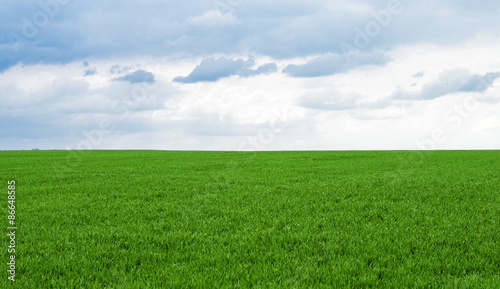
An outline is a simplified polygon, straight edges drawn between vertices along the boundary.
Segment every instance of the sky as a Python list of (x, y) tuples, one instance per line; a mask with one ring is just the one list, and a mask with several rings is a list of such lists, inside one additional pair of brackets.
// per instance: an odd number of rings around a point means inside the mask
[(43, 149), (128, 149), (252, 151), (273, 150), (393, 150), (500, 149), (500, 25), (498, 21), (500, 1), (443, 0), (439, 1), (378, 0), (320, 1), (205, 0), (89, 1), (59, 0), (21, 1), (5, 0), (0, 2), (0, 150)]

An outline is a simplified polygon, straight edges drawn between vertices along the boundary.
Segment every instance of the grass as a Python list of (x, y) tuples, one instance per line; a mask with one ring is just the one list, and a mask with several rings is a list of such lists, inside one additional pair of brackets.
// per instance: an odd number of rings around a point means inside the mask
[(500, 151), (378, 152), (175, 152), (153, 151), (2, 151), (0, 177), (4, 199), (2, 208), (5, 232), (7, 227), (7, 180), (16, 180), (16, 283), (8, 281), (8, 236), (2, 234), (1, 258), (3, 266), (0, 288), (291, 288), (500, 288)]

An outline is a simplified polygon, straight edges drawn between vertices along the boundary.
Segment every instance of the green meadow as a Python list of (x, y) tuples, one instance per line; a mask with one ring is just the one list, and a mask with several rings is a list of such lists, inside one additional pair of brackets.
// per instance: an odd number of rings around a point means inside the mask
[[(102, 151), (1, 151), (0, 156), (1, 217), (2, 235), (0, 248), (1, 268), (0, 288), (365, 288), (500, 288), (500, 151), (484, 151), (256, 152)], [(8, 185), (9, 180), (15, 180), (16, 269), (15, 283), (9, 280)]]

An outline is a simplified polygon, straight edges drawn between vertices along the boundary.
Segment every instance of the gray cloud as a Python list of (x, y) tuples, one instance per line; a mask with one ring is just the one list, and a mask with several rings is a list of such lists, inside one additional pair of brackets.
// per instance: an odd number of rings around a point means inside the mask
[(359, 66), (370, 65), (384, 65), (390, 61), (390, 58), (386, 55), (380, 52), (364, 53), (355, 52), (349, 55), (345, 55), (332, 53), (328, 53), (313, 59), (302, 65), (289, 65), (284, 68), (283, 72), (294, 77), (315, 77), (332, 75), (344, 72)]
[(139, 83), (143, 82), (148, 83), (154, 83), (155, 81), (155, 77), (153, 73), (146, 71), (142, 70), (138, 70), (134, 72), (121, 77), (115, 78), (112, 80), (119, 81), (125, 81), (131, 83), (131, 84), (135, 83)]
[(274, 64), (268, 64), (261, 66), (254, 70), (250, 68), (255, 64), (253, 60), (234, 59), (222, 57), (217, 59), (213, 58), (204, 59), (188, 76), (184, 77), (179, 76), (174, 79), (175, 82), (185, 83), (208, 82), (213, 82), (219, 80), (219, 79), (236, 75), (243, 77), (248, 77), (260, 74), (269, 74), (277, 71), (277, 66)]
[(213, 58), (204, 59), (187, 77), (183, 77), (179, 76), (174, 79), (175, 82), (187, 83), (204, 82), (202, 81), (212, 82), (216, 81), (221, 78), (227, 77), (238, 74), (238, 72), (253, 64), (253, 61), (245, 61), (241, 59), (231, 59), (223, 57), (217, 59)]
[(472, 75), (468, 81), (459, 87), (459, 91), (466, 92), (480, 92), (484, 91), (490, 87), (496, 79), (500, 77), (500, 72), (491, 72), (484, 75), (480, 75), (476, 74)]
[(84, 74), (84, 76), (89, 76), (97, 74), (97, 70), (94, 68), (89, 68), (91, 69), (87, 69)]
[[(214, 11), (213, 1), (194, 0), (178, 5), (170, 1), (150, 0), (147, 5), (132, 2), (122, 5), (116, 1), (104, 1), (89, 3), (71, 1), (61, 6), (55, 17), (49, 17), (49, 25), (37, 28), (34, 23), (26, 24), (22, 19), (32, 20), (35, 13), (45, 13), (37, 1), (4, 1), (0, 10), (0, 56), (0, 72), (18, 63), (30, 64), (37, 63), (66, 63), (91, 57), (102, 58), (140, 56), (159, 56), (204, 57), (215, 54), (241, 54), (249, 51), (279, 59), (325, 54), (329, 52), (340, 53), (339, 42), (352, 43), (358, 29), (364, 30), (367, 23), (375, 19), (374, 13), (387, 8), (387, 0), (345, 2), (341, 1), (329, 2), (316, 0), (306, 1), (246, 1), (244, 5), (224, 11)], [(454, 44), (470, 39), (476, 35), (496, 29), (500, 2), (491, 0), (482, 1), (473, 5), (466, 1), (443, 0), (439, 1), (401, 1), (404, 9), (401, 14), (392, 16), (389, 24), (383, 28), (382, 34), (370, 40), (369, 49), (385, 49), (400, 45), (409, 45), (420, 43)], [(26, 33), (31, 29), (37, 33)]]
[(467, 92), (482, 92), (489, 88), (496, 79), (500, 77), (500, 72), (491, 72), (484, 75), (475, 74), (471, 74), (469, 70), (465, 69), (455, 69), (451, 70), (447, 70), (442, 72), (437, 79), (424, 85), (420, 91), (414, 92), (409, 92), (402, 88), (398, 88), (393, 94), (392, 99), (428, 100), (438, 98), (452, 93)]
[(117, 65), (113, 65), (110, 69), (110, 74), (117, 74), (128, 73), (126, 72), (130, 71), (131, 67), (126, 66), (124, 67), (120, 65), (116, 64)]
[(278, 69), (276, 64), (272, 63), (268, 63), (268, 64), (263, 65), (254, 70), (250, 69), (244, 69), (237, 74), (243, 77), (248, 77), (255, 76), (261, 74), (269, 74), (277, 72)]

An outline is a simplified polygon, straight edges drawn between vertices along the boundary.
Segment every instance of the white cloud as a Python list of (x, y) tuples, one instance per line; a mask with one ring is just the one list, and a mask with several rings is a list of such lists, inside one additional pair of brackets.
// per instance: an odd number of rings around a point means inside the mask
[(350, 93), (341, 93), (337, 88), (329, 88), (319, 92), (314, 92), (308, 93), (297, 99), (297, 104), (306, 108), (321, 110), (342, 110), (365, 109), (377, 109), (384, 108), (392, 104), (388, 99), (380, 98), (376, 98)]
[[(99, 3), (95, 22), (86, 28), (83, 24), (94, 15), (83, 7), (83, 12), (73, 11), (77, 24), (68, 35), (57, 29), (65, 26), (69, 20), (53, 23), (54, 29), (40, 34), (31, 54), (22, 59), (24, 64), (12, 65), (8, 55), (0, 60), (0, 67), (9, 67), (0, 74), (0, 144), (9, 144), (9, 148), (37, 147), (50, 149), (76, 145), (85, 137), (83, 131), (97, 129), (101, 120), (111, 121), (114, 127), (95, 148), (215, 149), (236, 150), (249, 138), (258, 138), (268, 131), (278, 114), (286, 114), (289, 121), (269, 142), (259, 144), (257, 149), (418, 149), (417, 142), (432, 135), (433, 129), (442, 129), (449, 138), (437, 148), (487, 148), (499, 146), (500, 132), (496, 116), (500, 107), (498, 72), (500, 68), (498, 36), (488, 32), (498, 4), (479, 4), (473, 7), (461, 0), (454, 11), (449, 1), (431, 4), (405, 3), (405, 12), (364, 50), (355, 51), (354, 62), (347, 61), (337, 49), (340, 42), (353, 40), (354, 27), (362, 27), (372, 17), (371, 13), (385, 7), (387, 1), (359, 1), (349, 4), (291, 1), (266, 2), (257, 0), (223, 13), (212, 9), (204, 2), (179, 5), (164, 13), (164, 2), (153, 1), (148, 5), (131, 4), (134, 9), (152, 13), (150, 17), (143, 17), (135, 24), (128, 21), (136, 12), (120, 6), (118, 14), (110, 4)], [(484, 17), (466, 27), (460, 21), (472, 15), (464, 7)], [(460, 110), (472, 95), (478, 107), (464, 113)], [(439, 17), (445, 17), (451, 29), (435, 25)], [(424, 14), (426, 4), (438, 8), (435, 12)], [(186, 76), (187, 84), (172, 81), (180, 75)], [(144, 82), (137, 71), (153, 80)], [(478, 88), (481, 79), (488, 85)], [(40, 57), (42, 47), (46, 57)]]
[(199, 26), (206, 26), (210, 27), (223, 26), (230, 26), (240, 24), (240, 22), (236, 16), (230, 11), (224, 13), (219, 10), (212, 9), (207, 11), (203, 14), (198, 16), (191, 16), (186, 19), (186, 23), (190, 25)]
[(472, 131), (477, 132), (491, 130), (500, 130), (500, 120), (496, 117), (494, 116), (490, 116), (492, 117), (485, 118), (480, 121), (480, 123), (473, 128)]

